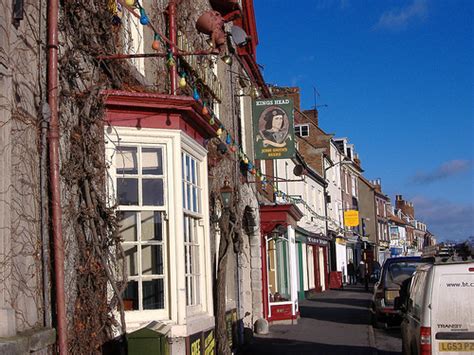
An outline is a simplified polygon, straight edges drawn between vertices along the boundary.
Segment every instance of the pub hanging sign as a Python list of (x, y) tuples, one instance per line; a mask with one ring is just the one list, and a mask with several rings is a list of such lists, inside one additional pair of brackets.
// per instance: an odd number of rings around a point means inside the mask
[(294, 135), (294, 108), (293, 99), (289, 98), (274, 98), (268, 99), (254, 100), (252, 109), (254, 133), (254, 139), (255, 157), (260, 160), (283, 159), (294, 158), (295, 154)]

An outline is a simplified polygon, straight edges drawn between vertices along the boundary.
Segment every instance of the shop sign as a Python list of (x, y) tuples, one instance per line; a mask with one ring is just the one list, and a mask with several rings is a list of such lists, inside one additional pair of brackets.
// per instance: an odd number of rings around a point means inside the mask
[(307, 244), (312, 244), (321, 245), (325, 246), (328, 245), (328, 242), (329, 241), (318, 238), (311, 237), (307, 237)]
[[(206, 60), (202, 60), (203, 56), (189, 55), (184, 55), (180, 57), (187, 66), (198, 81), (204, 85), (207, 90), (214, 98), (220, 102), (222, 102), (222, 87), (221, 83), (211, 67)], [(186, 52), (193, 52), (196, 50), (193, 44), (191, 43), (183, 32), (178, 31), (177, 36), (177, 43), (179, 48)]]
[(294, 158), (295, 154), (294, 137), (294, 107), (293, 98), (277, 98), (258, 100), (254, 100), (252, 110), (254, 132), (255, 142), (254, 140), (255, 155), (256, 159), (266, 160)]
[(394, 226), (391, 226), (390, 229), (390, 239), (393, 240), (398, 240), (399, 238), (399, 234), (398, 227)]
[(358, 226), (359, 224), (359, 212), (356, 210), (346, 210), (348, 211), (344, 211), (344, 222), (345, 226), (352, 227)]
[(226, 327), (228, 340), (231, 350), (233, 347), (233, 340), (236, 339), (237, 325), (237, 312), (235, 309), (226, 313)]
[(205, 332), (200, 332), (189, 336), (188, 340), (188, 344), (186, 354), (189, 355), (208, 355), (215, 354), (215, 339), (214, 328)]

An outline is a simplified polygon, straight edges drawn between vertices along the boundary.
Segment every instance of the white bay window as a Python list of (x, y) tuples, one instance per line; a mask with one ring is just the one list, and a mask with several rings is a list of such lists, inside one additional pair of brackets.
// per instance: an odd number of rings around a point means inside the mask
[[(208, 215), (206, 150), (180, 131), (126, 128), (116, 127), (113, 134), (107, 135), (107, 153), (111, 182), (111, 204), (117, 205), (121, 236), (128, 278), (124, 299), (127, 325), (132, 329), (152, 320), (161, 320), (192, 328), (193, 318), (195, 323), (212, 325), (212, 290), (210, 269), (211, 265)], [(186, 328), (178, 328), (186, 335)]]

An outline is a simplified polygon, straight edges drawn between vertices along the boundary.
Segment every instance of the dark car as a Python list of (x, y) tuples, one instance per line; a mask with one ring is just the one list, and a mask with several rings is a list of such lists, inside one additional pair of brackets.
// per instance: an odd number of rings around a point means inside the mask
[(384, 263), (382, 267), (381, 275), (378, 281), (374, 286), (374, 291), (371, 308), (373, 324), (375, 326), (382, 324), (390, 326), (400, 325), (402, 319), (399, 311), (394, 308), (394, 304), (395, 298), (399, 296), (400, 287), (404, 281), (412, 276), (417, 266), (424, 263), (420, 257), (397, 257), (387, 259)]

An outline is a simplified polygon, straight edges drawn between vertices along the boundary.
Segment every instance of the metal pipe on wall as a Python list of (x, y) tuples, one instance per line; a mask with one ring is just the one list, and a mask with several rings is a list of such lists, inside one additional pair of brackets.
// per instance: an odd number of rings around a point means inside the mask
[(51, 212), (53, 239), (54, 255), (54, 268), (55, 288), (56, 310), (56, 322), (59, 354), (64, 355), (68, 353), (67, 346), (67, 323), (65, 305), (64, 276), (64, 245), (62, 231), (62, 217), (60, 187), (59, 148), (59, 130), (58, 107), (58, 30), (59, 0), (49, 0), (48, 5), (48, 63), (47, 76), (48, 102), (51, 112), (49, 131), (50, 182), (51, 196)]
[[(176, 48), (175, 48), (177, 40), (176, 17), (176, 0), (171, 0), (168, 5), (169, 27), (169, 38), (171, 43), (170, 50), (174, 58), (176, 54)], [(175, 66), (171, 65), (169, 66), (170, 86), (171, 95), (176, 95), (177, 85), (177, 74)]]
[(47, 162), (48, 158), (47, 143), (47, 137), (48, 125), (51, 113), (50, 112), (49, 105), (45, 102), (42, 107), (41, 136), (40, 175), (40, 190), (41, 212), (41, 230), (42, 252), (43, 282), (44, 325), (48, 328), (52, 326), (51, 313), (50, 280), (50, 248), (48, 207), (48, 169)]

